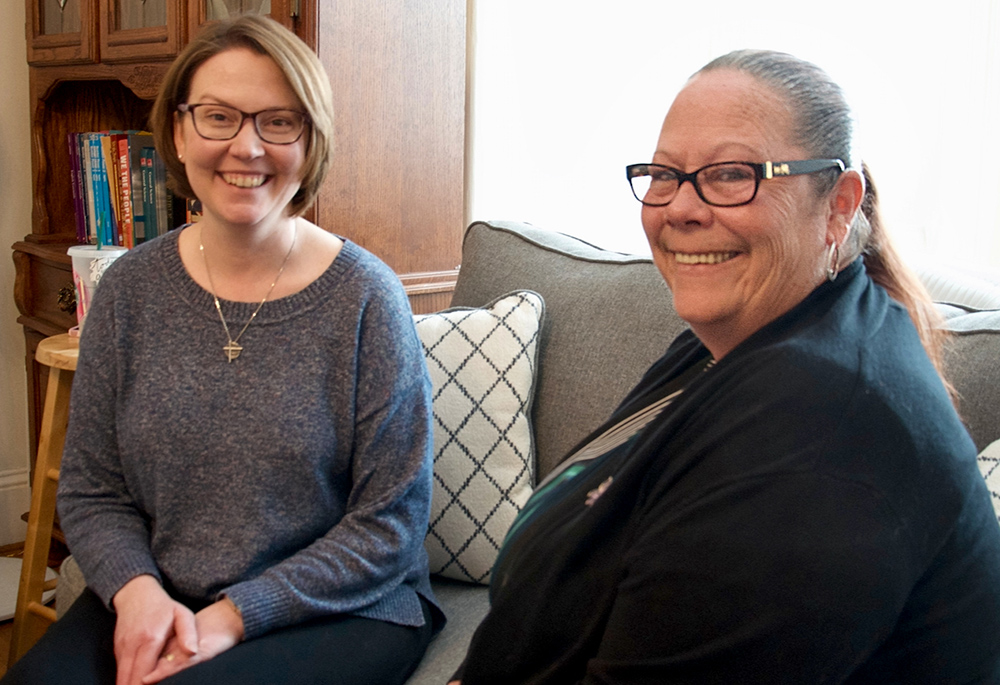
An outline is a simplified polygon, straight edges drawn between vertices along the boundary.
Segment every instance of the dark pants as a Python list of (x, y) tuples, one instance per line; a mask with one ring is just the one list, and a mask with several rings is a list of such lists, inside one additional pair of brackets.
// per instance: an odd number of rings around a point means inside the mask
[[(279, 630), (240, 644), (208, 661), (201, 663), (162, 681), (164, 685), (216, 685), (339, 684), (350, 685), (403, 683), (418, 665), (432, 636), (432, 616), (428, 604), (424, 602), (425, 625), (418, 628), (402, 626), (378, 620), (342, 615), (317, 619)], [(78, 599), (62, 618), (51, 626), (39, 643), (10, 669), (0, 685), (114, 685), (116, 672), (113, 638), (116, 615), (106, 609), (98, 597), (88, 589)]]

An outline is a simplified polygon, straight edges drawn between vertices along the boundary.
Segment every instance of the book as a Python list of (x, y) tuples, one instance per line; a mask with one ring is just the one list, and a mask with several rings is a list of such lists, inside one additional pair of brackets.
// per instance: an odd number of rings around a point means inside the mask
[(160, 235), (191, 218), (186, 202), (167, 187), (168, 174), (164, 163), (155, 150), (152, 133), (131, 130), (72, 133), (67, 136), (71, 165), (70, 173), (74, 191), (74, 209), (77, 221), (76, 232), (82, 243), (131, 247)]
[(134, 243), (138, 244), (145, 241), (146, 237), (142, 157), (144, 148), (153, 148), (153, 134), (139, 131), (127, 133), (129, 159), (128, 163), (131, 176), (132, 200), (132, 208)]
[(106, 245), (108, 237), (106, 227), (107, 212), (101, 187), (101, 159), (99, 137), (100, 133), (87, 133), (87, 153), (89, 160), (89, 176), (87, 180), (90, 186), (90, 194), (93, 198), (93, 208), (91, 229), (97, 245)]
[(68, 150), (69, 154), (72, 197), (74, 210), (77, 242), (81, 244), (88, 243), (87, 217), (84, 202), (81, 178), (82, 172), (79, 150), (79, 133), (68, 133), (67, 138)]
[(124, 233), (121, 226), (123, 212), (120, 186), (118, 146), (117, 142), (124, 132), (118, 131), (101, 132), (100, 139), (103, 162), (108, 191), (109, 207), (109, 214), (112, 221), (112, 237), (116, 246), (125, 246)]
[(152, 155), (154, 190), (154, 200), (156, 208), (156, 218), (158, 235), (164, 234), (173, 227), (172, 218), (173, 193), (168, 191), (166, 184), (166, 170), (164, 162), (154, 149)]
[(129, 163), (128, 135), (121, 135), (117, 140), (118, 171), (117, 171), (119, 198), (121, 213), (119, 223), (119, 231), (122, 236), (122, 245), (130, 249), (135, 246), (134, 232), (130, 161)]
[(94, 186), (92, 180), (93, 176), (90, 146), (91, 133), (79, 133), (78, 137), (79, 157), (81, 163), (80, 170), (80, 178), (83, 195), (86, 223), (86, 242), (90, 244), (98, 244), (97, 223), (97, 209), (95, 201)]
[(141, 169), (145, 224), (145, 240), (150, 240), (158, 236), (157, 217), (158, 219), (155, 203), (155, 195), (153, 173), (153, 164), (152, 157), (155, 152), (153, 147), (142, 147), (141, 152)]
[(98, 232), (102, 245), (118, 245), (118, 240), (116, 220), (112, 204), (109, 179), (107, 166), (104, 161), (103, 145), (102, 141), (106, 133), (95, 133), (91, 139), (93, 180), (95, 196), (95, 204), (99, 205), (98, 216)]
[(141, 159), (143, 149), (152, 149), (152, 133), (134, 130), (124, 131), (75, 132), (67, 134), (67, 144), (76, 236), (80, 244), (102, 244), (132, 247), (145, 239), (145, 227)]

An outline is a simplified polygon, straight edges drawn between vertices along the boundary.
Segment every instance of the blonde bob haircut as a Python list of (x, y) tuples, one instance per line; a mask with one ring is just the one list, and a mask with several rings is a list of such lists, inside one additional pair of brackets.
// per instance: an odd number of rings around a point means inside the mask
[(271, 58), (280, 69), (309, 116), (310, 123), (306, 132), (307, 149), (302, 174), (301, 186), (289, 203), (290, 216), (299, 216), (311, 206), (329, 169), (332, 160), (334, 116), (329, 78), (315, 53), (294, 34), (276, 21), (260, 15), (245, 15), (211, 23), (184, 49), (170, 67), (162, 83), (150, 116), (156, 149), (163, 159), (169, 174), (171, 188), (180, 195), (192, 199), (196, 197), (187, 179), (185, 168), (178, 157), (173, 136), (175, 118), (183, 115), (176, 108), (187, 101), (193, 76), (202, 64), (215, 55), (234, 48), (246, 48)]

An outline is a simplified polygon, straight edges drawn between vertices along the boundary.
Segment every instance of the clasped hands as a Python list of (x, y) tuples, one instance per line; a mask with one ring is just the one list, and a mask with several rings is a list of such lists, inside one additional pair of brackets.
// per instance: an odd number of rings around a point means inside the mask
[(151, 685), (193, 665), (210, 659), (238, 644), (243, 639), (244, 631), (242, 619), (231, 602), (224, 600), (216, 602), (196, 613), (169, 597), (157, 580), (148, 574), (132, 579), (116, 593), (112, 601), (118, 616), (115, 629), (114, 647), (117, 664), (117, 685)]

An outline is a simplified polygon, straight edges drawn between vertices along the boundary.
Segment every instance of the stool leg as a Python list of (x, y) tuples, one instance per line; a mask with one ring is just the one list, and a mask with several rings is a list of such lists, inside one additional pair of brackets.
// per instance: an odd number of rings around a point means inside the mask
[(68, 420), (70, 391), (74, 372), (50, 367), (34, 476), (24, 552), (11, 638), (8, 667), (15, 662), (34, 645), (55, 618), (55, 612), (41, 603), (55, 514), (58, 477)]

